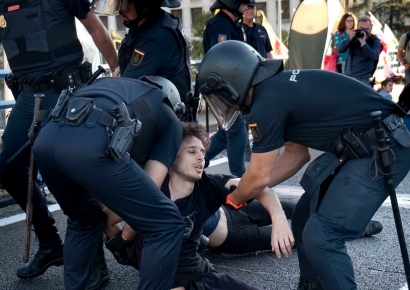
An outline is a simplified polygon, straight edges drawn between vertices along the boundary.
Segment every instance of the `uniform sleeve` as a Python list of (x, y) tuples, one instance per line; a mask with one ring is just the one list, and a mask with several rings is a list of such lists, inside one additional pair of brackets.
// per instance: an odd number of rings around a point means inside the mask
[(269, 36), (265, 28), (263, 26), (263, 28), (265, 32), (266, 38), (265, 46), (266, 52), (271, 52), (273, 50)]
[(153, 160), (157, 160), (165, 165), (169, 168), (171, 167), (177, 154), (179, 150), (182, 138), (182, 127), (180, 122), (171, 108), (164, 102), (160, 106), (160, 110), (156, 113), (157, 129), (157, 137), (154, 142), (155, 145), (152, 149), (150, 154), (149, 159)]
[(252, 133), (253, 139), (253, 143), (252, 152), (257, 153), (264, 153), (272, 151), (283, 146), (285, 141), (284, 135), (287, 122), (291, 122), (291, 110), (285, 105), (277, 103), (274, 108), (267, 105), (261, 101), (256, 101), (252, 106), (252, 110), (246, 117)]
[(90, 8), (90, 2), (87, 0), (60, 0), (64, 5), (71, 13), (73, 15), (80, 20), (86, 18), (87, 15), (90, 11), (89, 6)]
[(210, 39), (210, 47), (212, 47), (217, 44), (224, 41), (229, 40), (236, 40), (240, 28), (236, 28), (229, 23), (225, 21), (221, 21), (219, 22), (214, 24), (210, 26), (208, 32), (207, 32)]
[(172, 66), (172, 62), (176, 62), (175, 69), (179, 62), (179, 58), (175, 58), (175, 55), (181, 56), (179, 51), (178, 53), (178, 47), (175, 39), (172, 33), (163, 28), (151, 30), (143, 35), (137, 42), (134, 48), (130, 63), (128, 63), (121, 77), (132, 78), (138, 78), (145, 75), (150, 76), (156, 75), (161, 71), (163, 76), (165, 68)]

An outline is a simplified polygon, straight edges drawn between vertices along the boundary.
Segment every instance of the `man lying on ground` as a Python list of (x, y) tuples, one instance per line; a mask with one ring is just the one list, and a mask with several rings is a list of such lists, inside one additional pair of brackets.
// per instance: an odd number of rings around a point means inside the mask
[[(162, 192), (176, 204), (186, 223), (183, 241), (173, 287), (178, 290), (199, 289), (194, 287), (201, 287), (200, 289), (253, 289), (259, 289), (240, 280), (223, 273), (219, 273), (204, 259), (197, 252), (199, 241), (205, 221), (226, 202), (231, 186), (236, 186), (240, 180), (228, 175), (208, 175), (203, 171), (205, 151), (209, 145), (205, 131), (202, 126), (198, 126), (193, 123), (183, 123), (183, 140), (178, 154), (161, 188)], [(271, 235), (271, 248), (279, 259), (282, 254), (287, 257), (291, 255), (294, 239), (289, 224), (276, 195), (271, 189), (267, 188), (256, 197), (270, 214), (273, 225)], [(106, 245), (113, 253), (117, 260), (121, 263), (131, 265), (139, 270), (143, 237), (139, 234), (132, 242), (121, 240), (122, 231), (118, 224), (106, 232), (107, 238)], [(108, 215), (109, 226), (119, 221), (119, 216), (115, 221), (115, 215), (106, 211)], [(119, 232), (112, 236), (115, 231)]]

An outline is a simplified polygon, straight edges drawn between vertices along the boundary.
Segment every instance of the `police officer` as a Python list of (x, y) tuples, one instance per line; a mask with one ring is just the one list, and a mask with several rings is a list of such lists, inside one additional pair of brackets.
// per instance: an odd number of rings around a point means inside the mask
[(272, 52), (271, 54), (272, 48), (271, 43), (268, 34), (266, 30), (263, 26), (259, 24), (254, 22), (254, 18), (256, 17), (256, 4), (253, 0), (247, 4), (243, 19), (240, 25), (242, 25), (247, 34), (247, 43), (253, 47), (254, 49), (258, 51), (260, 55), (269, 59), (273, 59)]
[[(228, 40), (233, 40), (244, 41), (244, 34), (237, 23), (242, 17), (246, 7), (246, 3), (249, 3), (249, 0), (216, 0), (210, 9), (213, 13), (217, 9), (221, 9), (216, 15), (205, 23), (205, 28), (203, 36), (203, 46), (205, 55), (210, 48), (219, 43)], [(208, 166), (211, 159), (212, 159), (223, 150), (226, 149), (229, 163), (229, 167), (231, 174), (241, 177), (245, 170), (245, 151), (248, 140), (248, 136), (246, 128), (246, 123), (241, 114), (236, 116), (237, 118), (230, 130), (223, 127), (218, 127), (217, 133), (213, 135), (210, 149), (206, 153), (206, 166)]]
[[(182, 136), (182, 130), (180, 122), (174, 113), (166, 95), (157, 87), (138, 80), (122, 78), (103, 78), (97, 80), (91, 85), (77, 91), (66, 109), (56, 107), (50, 120), (44, 125), (35, 141), (33, 149), (36, 161), (45, 181), (54, 194), (64, 212), (68, 217), (64, 249), (65, 289), (84, 289), (97, 254), (102, 232), (106, 223), (106, 218), (95, 198), (117, 214), (139, 233), (146, 237), (140, 274), (139, 289), (170, 289), (175, 272), (185, 224), (182, 219), (176, 206), (162, 194), (156, 182), (162, 182), (178, 151)], [(132, 156), (127, 151), (128, 145), (136, 139), (135, 145), (128, 150)], [(144, 171), (134, 160), (145, 163)], [(123, 103), (123, 107), (117, 105)]]
[[(82, 48), (76, 34), (75, 17), (79, 19), (84, 25), (109, 64), (112, 71), (118, 66), (117, 56), (113, 45), (105, 28), (97, 16), (89, 12), (89, 2), (85, 0), (78, 1), (58, 0), (42, 0), (33, 2), (3, 1), (2, 21), (0, 21), (0, 38), (15, 80), (19, 83), (21, 91), (10, 115), (3, 136), (3, 145), (0, 157), (0, 182), (25, 212), (26, 208), (28, 181), (28, 174), (30, 147), (25, 148), (11, 163), (6, 163), (28, 140), (27, 133), (33, 120), (34, 94), (41, 93), (45, 95), (43, 105), (45, 109), (54, 107), (61, 90), (68, 86), (68, 75), (76, 75), (80, 81), (85, 82), (92, 72), (82, 65), (83, 55)], [(52, 215), (48, 210), (45, 199), (37, 183), (33, 195), (33, 221), (34, 229), (39, 241), (39, 249), (32, 260), (17, 270), (18, 278), (33, 278), (44, 273), (50, 266), (63, 264), (63, 246)]]
[[(235, 41), (228, 41), (212, 48), (202, 61), (199, 71), (200, 91), (210, 106), (218, 106), (223, 124), (229, 127), (232, 111), (241, 109), (245, 114), (253, 134), (254, 143), (251, 161), (237, 188), (229, 197), (233, 206), (238, 208), (266, 186), (274, 186), (294, 175), (310, 158), (309, 147), (326, 152), (310, 164), (301, 180), (301, 184), (305, 191), (293, 212), (292, 223), (298, 253), (301, 276), (298, 289), (356, 289), (353, 267), (344, 242), (358, 238), (371, 218), (389, 194), (383, 174), (377, 174), (372, 147), (376, 151), (377, 142), (373, 136), (374, 130), (370, 114), (375, 111), (381, 111), (383, 121), (390, 136), (390, 148), (396, 157), (392, 177), (397, 186), (410, 170), (410, 149), (405, 147), (410, 145), (410, 135), (400, 116), (408, 117), (398, 105), (377, 95), (375, 91), (348, 77), (321, 70), (303, 70), (283, 71), (283, 62), (263, 59), (250, 45)], [(284, 241), (280, 247), (290, 248), (290, 244)], [(279, 156), (279, 150), (283, 146), (283, 151)], [(333, 171), (337, 174), (328, 178)]]
[[(129, 30), (122, 42), (118, 53), (120, 70), (122, 77), (133, 78), (137, 79), (143, 76), (161, 76), (171, 81), (177, 88), (182, 100), (186, 103), (190, 102), (191, 82), (191, 69), (189, 53), (189, 49), (182, 26), (180, 19), (162, 10), (160, 7), (164, 7), (175, 8), (180, 6), (180, 2), (176, 0), (129, 0), (119, 12), (124, 24)], [(196, 114), (197, 105), (192, 110), (192, 114)]]

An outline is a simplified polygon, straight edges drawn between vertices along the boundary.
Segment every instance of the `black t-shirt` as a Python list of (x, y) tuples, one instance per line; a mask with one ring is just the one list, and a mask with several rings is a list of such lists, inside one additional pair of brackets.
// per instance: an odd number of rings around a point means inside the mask
[(399, 107), (394, 103), (382, 97), (371, 88), (353, 79), (336, 73), (320, 70), (296, 70), (281, 72), (269, 78), (255, 87), (250, 112), (245, 116), (250, 125), (254, 124), (253, 152), (258, 153), (268, 152), (282, 147), (285, 141), (289, 141), (315, 149), (328, 152), (335, 152), (335, 146), (331, 143), (333, 139), (340, 135), (349, 128), (355, 128), (359, 133), (369, 129), (373, 126), (370, 114), (374, 111), (382, 111), (382, 119), (395, 111), (400, 112)]
[(211, 19), (206, 22), (205, 28), (203, 36), (203, 43), (204, 53), (207, 53), (210, 48), (219, 43), (228, 40), (234, 40), (243, 41), (243, 37), (241, 29), (237, 25), (227, 14), (222, 11), (217, 14)]
[[(202, 233), (203, 225), (208, 218), (217, 211), (222, 204), (225, 204), (226, 196), (231, 192), (223, 186), (235, 176), (227, 175), (208, 175), (204, 172), (201, 179), (196, 182), (192, 194), (184, 198), (174, 201), (186, 223), (186, 227), (184, 233), (184, 239), (182, 245), (175, 277), (173, 287), (182, 286), (185, 282), (197, 279), (210, 271), (209, 267), (206, 262), (197, 252), (197, 248), (199, 243), (199, 239)], [(161, 188), (162, 192), (170, 199), (169, 182), (169, 177), (167, 177)]]
[(272, 48), (270, 40), (267, 32), (265, 28), (261, 25), (257, 23), (256, 23), (251, 27), (247, 26), (247, 25), (243, 23), (240, 25), (243, 25), (248, 35), (248, 44), (250, 44), (254, 49), (258, 51), (260, 55), (266, 58), (268, 52), (272, 51)]

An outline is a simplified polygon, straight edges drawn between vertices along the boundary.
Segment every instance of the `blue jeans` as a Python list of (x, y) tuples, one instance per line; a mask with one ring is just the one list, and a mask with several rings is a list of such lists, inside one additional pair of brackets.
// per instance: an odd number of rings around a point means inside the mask
[[(310, 201), (306, 194), (303, 194), (295, 208), (292, 218), (292, 226), (298, 250), (298, 254), (301, 276), (309, 281), (321, 283), (324, 289), (357, 289), (352, 263), (345, 246), (345, 241), (350, 241), (360, 237), (366, 226), (383, 202), (389, 195), (384, 175), (379, 173), (377, 178), (372, 179), (369, 175), (369, 167), (372, 157), (362, 159), (348, 160), (340, 169), (330, 184), (324, 197), (315, 213), (309, 217)], [(410, 169), (410, 148), (402, 147), (391, 137), (390, 149), (394, 151), (396, 159), (395, 169), (392, 175), (395, 187), (401, 182)], [(370, 173), (374, 177), (374, 169)]]
[(405, 70), (405, 83), (406, 85), (410, 84), (410, 68), (409, 70)]
[(218, 127), (217, 132), (211, 138), (211, 145), (205, 156), (206, 163), (207, 163), (223, 150), (226, 149), (231, 174), (240, 177), (243, 175), (246, 169), (245, 166), (245, 153), (246, 147), (248, 140), (247, 128), (245, 119), (243, 117), (239, 117), (234, 123), (229, 130), (225, 131)]

